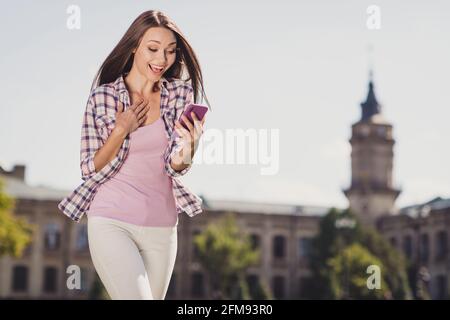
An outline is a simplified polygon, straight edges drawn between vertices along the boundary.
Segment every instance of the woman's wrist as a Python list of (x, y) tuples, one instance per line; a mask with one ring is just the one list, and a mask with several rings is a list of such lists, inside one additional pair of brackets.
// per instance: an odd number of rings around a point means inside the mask
[(128, 134), (126, 130), (123, 128), (119, 126), (115, 126), (111, 134), (113, 134), (121, 138), (121, 139), (125, 139), (125, 138), (127, 135)]

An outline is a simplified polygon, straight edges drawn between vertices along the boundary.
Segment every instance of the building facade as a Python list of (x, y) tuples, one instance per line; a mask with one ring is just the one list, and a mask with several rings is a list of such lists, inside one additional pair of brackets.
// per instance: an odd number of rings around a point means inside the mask
[[(400, 209), (396, 209), (395, 202), (401, 191), (393, 182), (394, 139), (392, 125), (385, 120), (375, 95), (373, 82), (370, 80), (367, 98), (362, 105), (361, 119), (352, 125), (351, 146), (351, 182), (349, 187), (343, 191), (349, 201), (349, 208), (366, 224), (374, 225), (398, 250), (404, 253), (410, 263), (416, 266), (418, 277), (424, 280), (433, 299), (448, 299), (450, 267), (448, 234), (450, 230), (450, 199), (436, 198), (429, 202)], [(312, 239), (317, 233), (321, 217), (331, 208), (293, 205), (279, 205), (268, 203), (255, 203), (204, 199), (204, 212), (192, 219), (185, 215), (180, 215), (178, 231), (178, 251), (167, 299), (212, 299), (207, 276), (199, 262), (192, 239), (209, 224), (213, 223), (228, 213), (234, 213), (240, 227), (250, 235), (253, 246), (261, 251), (261, 259), (257, 266), (250, 268), (247, 273), (247, 280), (251, 288), (259, 282), (268, 287), (275, 299), (298, 299), (304, 296), (304, 289), (311, 272), (308, 259)], [(21, 258), (0, 257), (0, 298), (16, 298), (43, 299), (48, 298), (71, 299), (87, 299), (97, 276), (90, 257), (87, 236), (86, 217), (79, 223), (75, 223), (59, 212), (57, 205), (62, 198), (70, 192), (27, 185), (25, 181), (25, 166), (17, 165), (9, 172), (0, 168), (0, 178), (6, 181), (6, 193), (17, 199), (14, 214), (37, 226), (32, 243)], [(73, 268), (80, 270), (80, 288), (68, 289)]]
[[(228, 213), (234, 213), (238, 224), (251, 237), (253, 248), (261, 250), (261, 258), (258, 265), (248, 270), (247, 280), (251, 288), (257, 283), (264, 283), (276, 299), (297, 299), (301, 297), (304, 283), (309, 276), (308, 257), (312, 237), (317, 234), (318, 220), (330, 209), (325, 207), (311, 207), (227, 201), (214, 201), (205, 199), (205, 212), (193, 218), (181, 214), (178, 229), (178, 244), (177, 257), (166, 299), (210, 299), (212, 294), (207, 276), (199, 262), (193, 241), (193, 237), (204, 229), (209, 223), (213, 223)], [(37, 227), (31, 244), (21, 258), (0, 257), (0, 298), (5, 299), (87, 299), (97, 276), (90, 257), (85, 216), (80, 223), (75, 223), (60, 213), (56, 205), (66, 192), (40, 187), (29, 187), (24, 180), (24, 166), (17, 166), (10, 172), (2, 170), (0, 176), (6, 183), (6, 192), (17, 199), (14, 212), (17, 217), (23, 217)], [(81, 287), (69, 289), (67, 282), (71, 278), (73, 266), (79, 267), (81, 278)]]
[(384, 117), (381, 111), (381, 106), (376, 97), (372, 80), (370, 80), (367, 98), (365, 102), (361, 103), (361, 119), (352, 125), (351, 146), (351, 183), (349, 188), (343, 190), (349, 201), (349, 209), (357, 215), (362, 222), (376, 227), (391, 243), (395, 247), (405, 255), (417, 274), (414, 277), (423, 279), (431, 298), (438, 299), (448, 299), (450, 268), (448, 234), (450, 230), (450, 199), (437, 198), (423, 204), (419, 204), (400, 209), (396, 207), (395, 202), (401, 191), (393, 182), (394, 145), (393, 130), (392, 126)]

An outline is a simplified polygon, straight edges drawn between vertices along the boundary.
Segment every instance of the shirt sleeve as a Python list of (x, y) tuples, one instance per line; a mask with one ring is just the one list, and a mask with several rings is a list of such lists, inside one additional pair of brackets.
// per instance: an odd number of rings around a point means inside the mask
[[(169, 175), (173, 177), (177, 177), (185, 175), (189, 171), (192, 166), (193, 162), (191, 162), (186, 168), (181, 171), (176, 171), (171, 167), (170, 162), (173, 155), (181, 150), (183, 146), (183, 141), (178, 135), (174, 127), (171, 137), (170, 142), (170, 150), (172, 150), (168, 153), (168, 157), (165, 160), (165, 167), (166, 171)], [(187, 104), (193, 103), (193, 89), (190, 84), (186, 83), (187, 87), (184, 100), (185, 98), (184, 106), (181, 110), (176, 116), (176, 120), (180, 120), (179, 119), (186, 108)]]
[(80, 160), (81, 178), (85, 181), (91, 177), (96, 174), (94, 163), (94, 156), (97, 150), (103, 145), (103, 141), (97, 129), (95, 118), (95, 94), (91, 94), (88, 101), (83, 117), (81, 132), (80, 155)]

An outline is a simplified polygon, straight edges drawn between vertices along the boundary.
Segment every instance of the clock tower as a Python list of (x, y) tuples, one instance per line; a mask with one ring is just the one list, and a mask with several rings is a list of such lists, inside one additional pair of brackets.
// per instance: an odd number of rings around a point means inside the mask
[(352, 147), (351, 156), (351, 183), (349, 187), (343, 191), (349, 201), (350, 210), (358, 216), (363, 223), (374, 225), (378, 217), (385, 215), (391, 215), (396, 213), (395, 201), (401, 191), (393, 187), (393, 148), (395, 141), (392, 136), (392, 125), (387, 122), (381, 113), (381, 106), (378, 102), (375, 95), (372, 79), (369, 82), (368, 94), (365, 102), (361, 103), (362, 113), (360, 120), (352, 125), (352, 135), (349, 141)]

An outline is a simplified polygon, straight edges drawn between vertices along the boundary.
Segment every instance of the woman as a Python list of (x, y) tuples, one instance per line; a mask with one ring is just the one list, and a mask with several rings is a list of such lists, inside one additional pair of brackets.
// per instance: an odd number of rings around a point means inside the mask
[[(164, 299), (166, 294), (176, 258), (178, 214), (184, 211), (191, 217), (201, 212), (202, 200), (183, 185), (177, 178), (189, 171), (202, 133), (205, 117), (200, 121), (192, 112), (193, 123), (182, 114), (187, 104), (197, 101), (197, 91), (200, 86), (204, 97), (202, 74), (198, 61), (191, 47), (175, 24), (160, 11), (148, 11), (141, 14), (131, 25), (123, 37), (101, 66), (93, 85), (84, 116), (82, 130), (80, 166), (84, 183), (58, 205), (61, 211), (78, 223), (85, 212), (88, 217), (88, 232), (89, 248), (95, 269), (112, 299)], [(186, 69), (190, 79), (181, 80), (181, 74)], [(187, 124), (188, 130), (179, 123), (181, 119)]]

